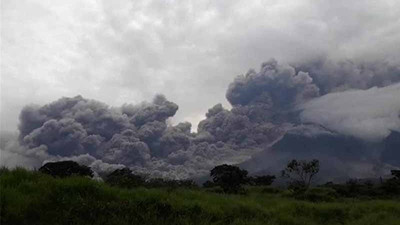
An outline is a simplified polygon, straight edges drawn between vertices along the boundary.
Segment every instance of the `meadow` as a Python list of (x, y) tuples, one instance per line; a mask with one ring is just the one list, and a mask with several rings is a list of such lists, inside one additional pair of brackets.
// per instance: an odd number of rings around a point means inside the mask
[(241, 195), (222, 194), (213, 192), (211, 188), (148, 188), (140, 187), (128, 189), (109, 186), (105, 183), (81, 177), (56, 178), (34, 171), (19, 168), (11, 170), (0, 169), (0, 212), (2, 225), (10, 225), (27, 224), (31, 225), (84, 224), (110, 224), (121, 225), (130, 224), (153, 225), (168, 224), (201, 224), (205, 225), (216, 224), (309, 225), (319, 224), (330, 225), (348, 224), (353, 225), (400, 225), (400, 201), (396, 199), (348, 198), (337, 198), (318, 201), (299, 200), (291, 197), (287, 190), (279, 190), (268, 187), (247, 187), (247, 194)]

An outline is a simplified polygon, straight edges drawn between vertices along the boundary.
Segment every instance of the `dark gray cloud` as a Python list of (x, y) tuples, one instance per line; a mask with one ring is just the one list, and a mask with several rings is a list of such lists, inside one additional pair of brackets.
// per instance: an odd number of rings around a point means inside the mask
[[(205, 173), (216, 164), (242, 162), (254, 154), (272, 146), (284, 137), (285, 133), (307, 122), (323, 125), (334, 132), (367, 140), (382, 140), (393, 130), (398, 130), (398, 96), (400, 37), (400, 3), (393, 1), (374, 2), (370, 1), (357, 2), (339, 1), (332, 2), (286, 1), (207, 1), (185, 2), (129, 1), (84, 1), (53, 2), (37, 1), (2, 1), (1, 14), (1, 130), (12, 130), (17, 126), (19, 113), (19, 141), (10, 141), (0, 149), (7, 160), (2, 162), (12, 165), (20, 161), (29, 166), (36, 166), (45, 160), (54, 160), (74, 157), (86, 164), (95, 164), (100, 168), (115, 168), (122, 165), (156, 176), (185, 178)], [(258, 64), (272, 57), (277, 58), (262, 64), (259, 71), (251, 70), (246, 74), (234, 77), (249, 68), (256, 68)], [(155, 93), (164, 93), (169, 100), (160, 94), (150, 102), (141, 102), (149, 99)], [(361, 162), (369, 167), (376, 164), (369, 162)], [(61, 96), (78, 96), (69, 99)], [(193, 123), (177, 123), (188, 120)], [(215, 105), (204, 114), (211, 105)]]
[[(41, 107), (28, 106), (23, 109), (20, 115), (20, 139), (23, 144), (31, 148), (43, 145), (47, 146), (49, 153), (53, 155), (59, 155), (63, 156), (76, 155), (88, 152), (95, 155), (99, 154), (96, 149), (104, 150), (104, 148), (111, 149), (119, 149), (124, 148), (124, 151), (131, 151), (133, 155), (139, 154), (148, 159), (150, 152), (148, 145), (153, 146), (153, 142), (157, 142), (167, 129), (167, 125), (166, 120), (175, 114), (178, 108), (176, 104), (166, 100), (164, 96), (157, 94), (152, 103), (144, 102), (138, 105), (124, 105), (119, 108), (112, 108), (98, 101), (85, 99), (80, 96), (69, 98), (64, 97), (56, 101)], [(187, 126), (179, 125), (177, 129), (187, 133)]]
[(400, 63), (395, 64), (385, 60), (379, 61), (365, 61), (357, 62), (349, 59), (345, 60), (335, 61), (327, 59), (320, 59), (302, 64), (295, 68), (300, 71), (307, 71), (315, 84), (319, 87), (321, 94), (326, 94), (332, 92), (338, 92), (353, 89), (368, 89), (372, 87), (383, 87), (400, 81)]
[[(178, 105), (168, 100), (162, 95), (156, 95), (152, 102), (143, 102), (137, 105), (125, 104), (120, 107), (110, 107), (98, 101), (86, 99), (80, 96), (69, 98), (65, 97), (44, 106), (26, 106), (20, 114), (20, 144), (17, 151), (5, 147), (5, 156), (23, 161), (32, 156), (38, 162), (45, 160), (75, 159), (83, 163), (97, 166), (98, 174), (104, 174), (112, 168), (127, 166), (139, 172), (155, 176), (174, 178), (187, 178), (204, 175), (215, 165), (223, 163), (238, 163), (248, 160), (254, 153), (261, 152), (267, 163), (270, 171), (274, 171), (292, 157), (316, 157), (329, 162), (325, 172), (332, 175), (336, 169), (345, 168), (350, 174), (363, 176), (380, 173), (391, 166), (381, 162), (379, 155), (385, 149), (379, 144), (368, 144), (370, 140), (379, 141), (388, 136), (391, 130), (400, 130), (398, 125), (400, 105), (396, 98), (398, 94), (397, 71), (386, 68), (389, 64), (381, 63), (382, 67), (361, 75), (357, 69), (340, 76), (328, 72), (336, 69), (323, 67), (310, 73), (297, 68), (314, 68), (315, 63), (296, 67), (273, 60), (263, 63), (259, 72), (252, 70), (244, 76), (238, 76), (229, 86), (226, 96), (233, 107), (229, 110), (218, 104), (209, 109), (205, 115), (205, 119), (200, 122), (196, 133), (191, 132), (191, 124), (187, 122), (171, 125), (168, 121), (178, 110)], [(337, 86), (328, 89), (331, 93), (321, 94), (319, 90), (325, 83), (318, 82), (317, 78), (325, 75), (324, 79), (332, 79)], [(251, 160), (244, 164), (252, 170), (260, 169), (257, 162)], [(361, 79), (363, 75), (368, 81), (364, 86), (350, 81)], [(289, 146), (292, 142), (299, 146), (310, 146), (306, 149), (295, 149)], [(303, 122), (320, 124), (334, 131), (316, 125), (302, 125)], [(340, 63), (336, 63), (339, 69), (344, 66)], [(356, 160), (363, 154), (363, 161)], [(376, 149), (368, 146), (381, 146)], [(383, 86), (378, 88), (371, 86)]]
[(298, 102), (302, 102), (308, 99), (319, 96), (319, 88), (313, 83), (313, 79), (308, 75), (310, 74), (301, 71), (296, 73), (295, 68), (288, 65), (280, 65), (275, 59), (271, 59), (270, 61), (263, 63), (259, 73), (258, 73), (251, 69), (245, 76), (238, 76), (233, 83), (230, 84), (226, 96), (229, 102), (233, 105), (247, 105), (253, 103), (260, 103), (268, 105), (270, 109), (279, 111), (288, 107), (290, 107)]

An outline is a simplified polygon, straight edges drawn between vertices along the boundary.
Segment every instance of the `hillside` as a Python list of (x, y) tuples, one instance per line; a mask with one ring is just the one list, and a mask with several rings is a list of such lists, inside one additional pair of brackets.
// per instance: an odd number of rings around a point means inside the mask
[(382, 142), (375, 143), (369, 142), (350, 136), (343, 135), (320, 126), (312, 124), (300, 125), (291, 129), (279, 140), (271, 146), (260, 152), (255, 154), (248, 160), (239, 165), (253, 173), (267, 173), (278, 174), (287, 162), (294, 158), (299, 159), (319, 159), (321, 163), (321, 170), (316, 179), (321, 183), (332, 181), (345, 181), (351, 178), (368, 178), (388, 175), (391, 167), (383, 163), (379, 164), (380, 158), (388, 164), (395, 165), (397, 159), (396, 155), (398, 144), (398, 133), (394, 132)]

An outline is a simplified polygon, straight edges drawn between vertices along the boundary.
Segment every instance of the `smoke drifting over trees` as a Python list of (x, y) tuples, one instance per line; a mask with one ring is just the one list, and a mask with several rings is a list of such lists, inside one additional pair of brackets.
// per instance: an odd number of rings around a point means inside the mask
[[(178, 109), (178, 105), (168, 100), (162, 95), (155, 96), (152, 102), (146, 102), (136, 105), (126, 104), (119, 107), (110, 107), (103, 103), (78, 96), (71, 98), (63, 98), (43, 106), (26, 106), (20, 114), (19, 137), (20, 147), (13, 143), (2, 147), (2, 154), (27, 158), (34, 158), (38, 162), (70, 159), (91, 167), (98, 174), (126, 166), (138, 172), (162, 177), (183, 178), (205, 175), (214, 165), (226, 163), (241, 163), (251, 158), (256, 152), (267, 151), (266, 159), (254, 163), (272, 162), (275, 157), (281, 161), (301, 155), (306, 157), (317, 156), (338, 160), (342, 159), (341, 164), (356, 163), (360, 151), (348, 152), (344, 149), (337, 149), (325, 148), (323, 153), (318, 146), (324, 146), (323, 138), (320, 145), (312, 144), (316, 149), (308, 149), (312, 153), (296, 152), (295, 146), (282, 147), (282, 142), (294, 133), (299, 132), (297, 141), (326, 136), (337, 138), (346, 137), (345, 145), (337, 144), (338, 148), (345, 147), (349, 145), (378, 147), (363, 147), (362, 151), (371, 152), (371, 157), (363, 160), (363, 165), (382, 167), (385, 162), (377, 160), (383, 148), (379, 143), (389, 135), (392, 130), (400, 131), (400, 91), (398, 82), (400, 81), (400, 66), (383, 62), (367, 63), (320, 61), (299, 65), (291, 65), (280, 63), (273, 59), (263, 64), (259, 72), (251, 70), (245, 75), (238, 76), (229, 86), (226, 97), (233, 107), (229, 110), (218, 104), (209, 109), (204, 120), (199, 123), (197, 132), (193, 133), (189, 121), (170, 126), (168, 119), (174, 116)], [(362, 124), (375, 124), (378, 115), (380, 127), (366, 126), (371, 129), (366, 133), (348, 129), (353, 123), (340, 123), (359, 114), (359, 110), (366, 111), (362, 115)], [(371, 98), (376, 92), (384, 93), (384, 98)], [(324, 110), (331, 111), (334, 115), (327, 118)], [(382, 112), (376, 107), (391, 106)], [(335, 165), (329, 165), (329, 171), (335, 171)], [(250, 166), (255, 172), (259, 166)], [(322, 162), (321, 171), (325, 170)]]

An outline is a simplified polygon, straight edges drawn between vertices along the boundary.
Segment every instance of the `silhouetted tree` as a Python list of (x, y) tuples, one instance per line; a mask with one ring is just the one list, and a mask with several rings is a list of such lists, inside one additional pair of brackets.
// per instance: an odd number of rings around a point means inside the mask
[(247, 181), (247, 176), (248, 172), (245, 170), (240, 169), (239, 167), (225, 164), (217, 166), (211, 170), (210, 175), (212, 178), (214, 183), (222, 188), (225, 193), (238, 193), (241, 189), (241, 184), (245, 184)]
[(291, 179), (290, 188), (295, 188), (293, 189), (301, 188), (308, 189), (311, 183), (312, 179), (319, 171), (319, 160), (314, 159), (308, 162), (306, 161), (301, 161), (293, 160), (289, 162), (284, 170), (282, 170), (282, 177), (288, 178)]
[(51, 162), (47, 163), (41, 167), (40, 166), (39, 171), (43, 173), (48, 174), (54, 177), (61, 177), (61, 178), (70, 176), (75, 175), (82, 176), (86, 176), (93, 177), (93, 171), (88, 167), (83, 165), (79, 165), (77, 162), (71, 161), (61, 161), (57, 162)]

